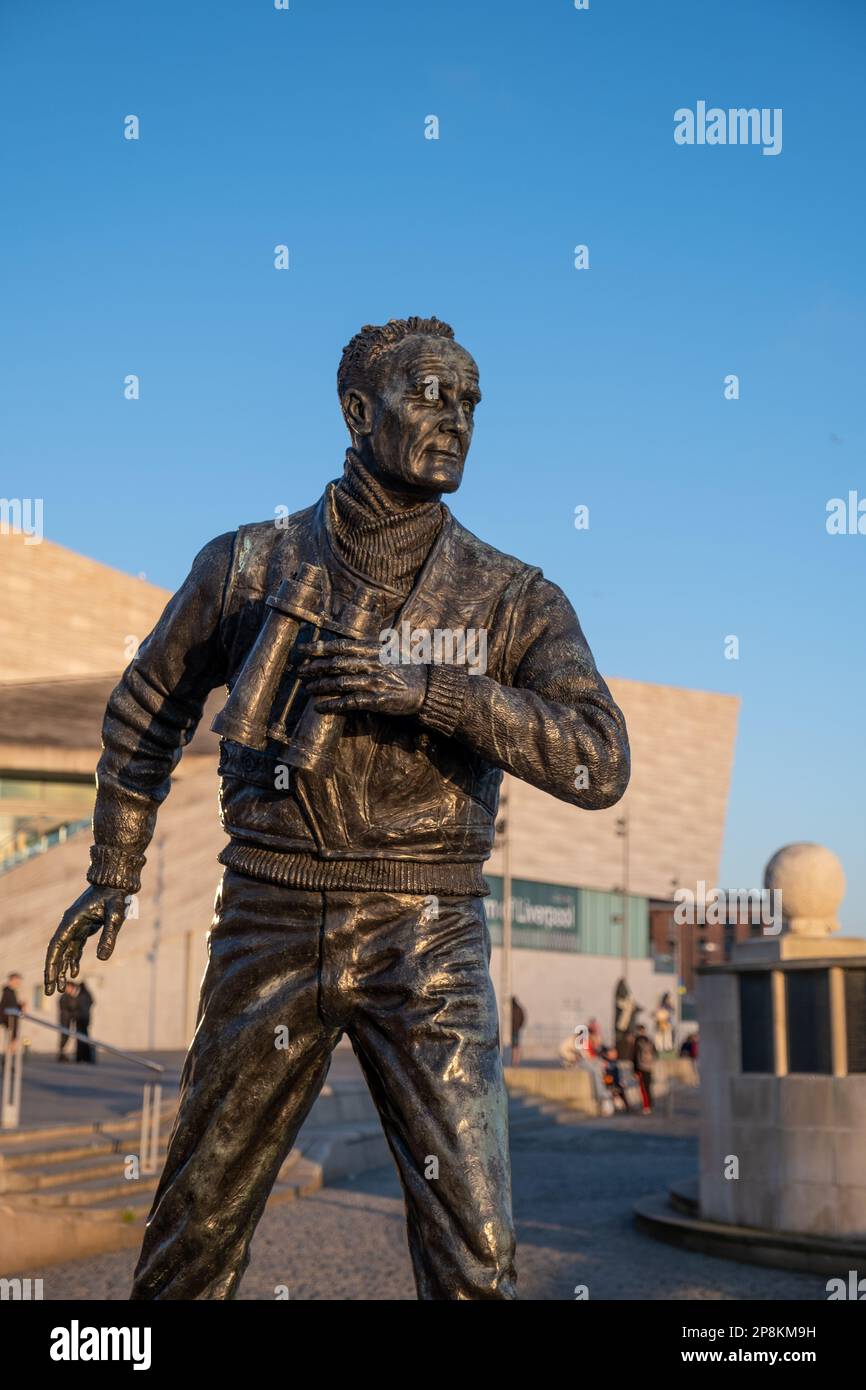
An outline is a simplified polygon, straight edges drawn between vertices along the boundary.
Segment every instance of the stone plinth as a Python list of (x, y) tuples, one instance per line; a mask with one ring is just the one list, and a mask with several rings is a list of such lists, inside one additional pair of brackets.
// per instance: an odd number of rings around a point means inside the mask
[(785, 932), (769, 934), (736, 945), (729, 963), (699, 971), (698, 1002), (701, 1036), (700, 1218), (708, 1221), (850, 1241), (866, 1237), (866, 1040), (863, 1005), (866, 994), (866, 940), (831, 936), (845, 879), (837, 859), (819, 846), (796, 845), (779, 852), (769, 863), (765, 883), (781, 893)]
[[(765, 1229), (851, 1239), (866, 1236), (866, 1072), (849, 1072), (845, 1002), (845, 972), (866, 970), (866, 941), (838, 939), (831, 944), (849, 949), (827, 953), (827, 941), (796, 940), (794, 952), (785, 952), (782, 939), (744, 944), (728, 967), (710, 967), (700, 972), (698, 990), (701, 1048), (700, 1213), (706, 1219)], [(806, 970), (810, 985), (825, 997), (829, 1045), (827, 1072), (792, 1073), (789, 1054), (799, 1041), (790, 1037), (791, 976)], [(759, 970), (768, 976), (772, 1072), (743, 1071), (743, 1038), (760, 1020), (742, 1017), (742, 978)], [(777, 948), (764, 955), (750, 946)], [(822, 1027), (817, 1009), (815, 1029)]]

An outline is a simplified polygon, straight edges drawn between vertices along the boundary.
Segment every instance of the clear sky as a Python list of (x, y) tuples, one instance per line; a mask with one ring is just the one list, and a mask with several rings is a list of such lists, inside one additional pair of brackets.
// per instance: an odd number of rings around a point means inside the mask
[[(168, 587), (180, 582), (195, 551), (213, 534), (310, 503), (341, 469), (345, 438), (334, 386), (340, 348), (363, 323), (416, 313), (445, 317), (479, 361), (484, 398), (456, 515), (486, 540), (543, 568), (572, 597), (600, 667), (608, 675), (736, 693), (743, 702), (721, 877), (729, 887), (756, 887), (769, 853), (790, 840), (820, 840), (840, 854), (849, 877), (845, 929), (866, 933), (864, 842), (864, 535), (827, 535), (828, 499), (866, 493), (864, 199), (866, 7), (861, 0), (594, 1), (582, 12), (569, 0), (292, 0), (286, 12), (266, 0), (90, 0), (84, 5), (5, 0), (0, 8), (3, 243), (2, 494), (43, 498), (47, 538)], [(673, 112), (697, 106), (782, 108), (782, 152), (772, 157), (753, 145), (676, 145)], [(124, 400), (124, 377), (140, 376), (140, 400)], [(290, 269), (274, 269), (276, 245), (289, 246)], [(589, 246), (589, 269), (574, 269), (575, 245)], [(575, 506), (589, 506), (589, 530), (574, 529)], [(739, 400), (724, 399), (724, 378), (739, 376)], [(140, 139), (124, 139), (126, 116), (140, 118)], [(739, 638), (739, 660), (725, 659), (727, 636)], [(429, 115), (439, 118), (439, 140), (424, 138)]]

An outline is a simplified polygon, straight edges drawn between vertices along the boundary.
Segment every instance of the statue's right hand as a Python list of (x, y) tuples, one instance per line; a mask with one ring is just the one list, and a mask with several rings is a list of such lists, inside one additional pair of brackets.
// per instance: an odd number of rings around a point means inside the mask
[(83, 947), (88, 938), (101, 930), (97, 953), (99, 960), (108, 960), (113, 952), (117, 935), (124, 920), (126, 909), (126, 894), (119, 889), (94, 885), (85, 890), (65, 913), (49, 944), (46, 957), (44, 985), (46, 997), (52, 995), (56, 986), (62, 993), (69, 977), (73, 979), (78, 975)]

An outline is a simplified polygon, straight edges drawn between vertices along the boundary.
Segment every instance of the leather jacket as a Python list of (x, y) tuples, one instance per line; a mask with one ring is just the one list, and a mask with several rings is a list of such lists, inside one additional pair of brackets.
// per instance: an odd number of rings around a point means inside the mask
[[(470, 675), (465, 665), (430, 665), (425, 702), (417, 716), (349, 715), (330, 776), (293, 769), (287, 785), (278, 785), (276, 748), (260, 752), (222, 740), (220, 811), (231, 844), (220, 859), (241, 872), (309, 888), (341, 886), (401, 891), (485, 893), (480, 867), (491, 852), (502, 769), (571, 804), (588, 809), (608, 808), (622, 796), (629, 778), (629, 749), (624, 719), (596, 667), (573, 608), (562, 591), (535, 569), (477, 539), (445, 507), (444, 523), (396, 619), (418, 629), (487, 630), (487, 673)], [(90, 881), (134, 892), (172, 772), (201, 717), (208, 693), (220, 685), (232, 687), (267, 614), (265, 599), (305, 561), (324, 567), (336, 592), (345, 567), (332, 542), (326, 497), (284, 520), (245, 525), (208, 543), (109, 698), (103, 729), (103, 753), (98, 766)]]

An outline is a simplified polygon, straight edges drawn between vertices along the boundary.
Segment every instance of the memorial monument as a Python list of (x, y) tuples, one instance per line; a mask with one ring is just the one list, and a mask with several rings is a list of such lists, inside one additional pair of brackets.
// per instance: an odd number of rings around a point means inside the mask
[[(581, 808), (615, 805), (629, 781), (626, 729), (565, 594), (536, 568), (498, 551), (461, 527), (441, 498), (459, 488), (480, 397), (477, 365), (440, 320), (413, 318), (361, 329), (344, 350), (337, 377), (341, 408), (351, 439), (343, 476), (314, 505), (286, 518), (245, 526), (208, 543), (112, 694), (104, 720), (88, 888), (66, 913), (48, 948), (46, 994), (77, 974), (85, 940), (99, 932), (98, 958), (110, 958), (177, 762), (195, 730), (210, 690), (227, 685), (230, 695), (214, 726), (222, 736), (220, 810), (227, 836), (196, 1031), (183, 1071), (179, 1110), (134, 1278), (133, 1299), (228, 1299), (235, 1295), (271, 1185), (327, 1075), (332, 1050), (346, 1032), (373, 1093), (403, 1186), (414, 1275), (421, 1299), (511, 1299), (516, 1296), (506, 1106), (483, 898), (503, 770)], [(469, 634), (484, 634), (484, 666), (466, 659)], [(390, 635), (409, 632), (396, 654)]]
[(687, 1247), (746, 1260), (843, 1276), (866, 1257), (866, 939), (835, 935), (846, 880), (837, 856), (816, 844), (797, 843), (779, 850), (766, 865), (764, 887), (781, 901), (781, 928), (763, 926), (753, 938), (734, 944), (729, 962), (699, 969), (698, 1006), (701, 1043), (700, 1174), (694, 1198), (689, 1184), (672, 1188), (670, 1207), (648, 1198), (636, 1207), (639, 1224), (650, 1233)]
[[(767, 864), (764, 887), (781, 895), (783, 928), (778, 935), (763, 934), (734, 947), (729, 965), (704, 969), (699, 978), (698, 1007), (701, 1029), (702, 1102), (700, 1212), (709, 1219), (772, 1230), (838, 1237), (866, 1238), (866, 940), (838, 936), (837, 912), (844, 893), (844, 870), (835, 855), (819, 845), (795, 844), (778, 851)], [(726, 1178), (729, 1156), (737, 1161), (738, 1177)]]

